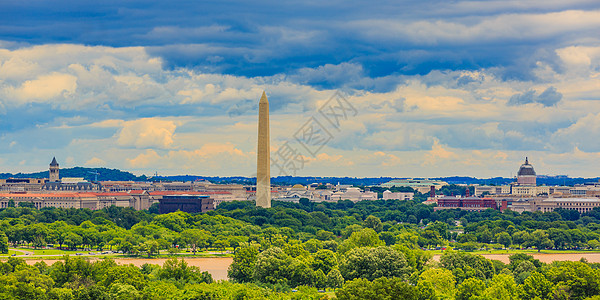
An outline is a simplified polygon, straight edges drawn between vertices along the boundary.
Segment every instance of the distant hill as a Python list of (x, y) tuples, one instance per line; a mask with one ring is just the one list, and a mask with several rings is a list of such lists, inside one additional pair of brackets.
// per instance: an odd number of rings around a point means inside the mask
[[(95, 168), (76, 167), (72, 168), (60, 168), (60, 177), (82, 177), (89, 181), (95, 181), (95, 173), (98, 173), (98, 181), (104, 181), (110, 180), (117, 181), (147, 181), (148, 179), (145, 175), (137, 176), (129, 172), (122, 171), (117, 169), (99, 168)], [(15, 178), (48, 178), (48, 171), (42, 171), (44, 172), (30, 173), (19, 173), (15, 174), (7, 173), (0, 173), (0, 179), (4, 179), (12, 177)]]
[[(129, 172), (123, 171), (117, 169), (76, 167), (60, 169), (60, 177), (82, 177), (89, 181), (95, 181), (95, 172), (98, 172), (98, 181), (189, 181), (204, 180), (216, 183), (234, 183), (252, 185), (256, 183), (256, 178), (237, 176), (207, 176), (187, 175), (165, 176), (146, 177), (145, 175), (137, 176)], [(390, 181), (394, 179), (401, 179), (403, 178), (389, 177), (357, 178), (358, 177), (317, 177), (313, 176), (307, 177), (278, 176), (271, 179), (272, 183), (278, 185), (288, 185), (299, 184), (306, 185), (314, 183), (326, 183), (361, 186), (367, 186), (376, 185)], [(515, 178), (509, 178), (499, 177), (483, 179), (473, 177), (459, 176), (431, 178), (429, 179), (439, 180), (454, 184), (504, 185), (515, 181)], [(599, 182), (600, 178), (572, 178), (565, 176), (546, 176), (542, 175), (537, 178), (538, 185), (571, 185)], [(12, 178), (48, 178), (48, 171), (33, 173), (20, 173), (16, 174), (6, 173), (0, 173), (0, 179)]]

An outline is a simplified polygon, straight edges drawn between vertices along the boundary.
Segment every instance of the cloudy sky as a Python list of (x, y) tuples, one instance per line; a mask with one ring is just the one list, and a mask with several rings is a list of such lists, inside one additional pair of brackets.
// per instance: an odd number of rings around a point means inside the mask
[[(600, 176), (600, 4), (597, 0), (491, 1), (227, 1), (64, 1), (0, 1), (0, 172), (24, 172), (45, 170), (54, 155), (63, 167), (81, 166), (119, 168), (139, 174), (254, 175), (256, 167), (257, 106), (263, 89), (270, 98), (272, 153), (294, 155), (295, 170), (289, 161), (283, 172), (304, 176), (392, 176), (403, 177), (464, 175), (481, 177), (512, 176), (527, 155), (539, 174), (564, 174), (587, 177)], [(321, 140), (307, 135), (307, 128), (321, 125)], [(327, 110), (346, 107), (333, 123)], [(332, 107), (329, 98), (345, 105)], [(273, 176), (281, 171), (272, 167)]]

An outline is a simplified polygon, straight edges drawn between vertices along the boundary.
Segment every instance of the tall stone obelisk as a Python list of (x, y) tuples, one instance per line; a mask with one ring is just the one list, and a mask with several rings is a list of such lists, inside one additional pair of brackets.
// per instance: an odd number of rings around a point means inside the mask
[(256, 197), (256, 205), (265, 208), (270, 208), (271, 206), (270, 166), (270, 143), (269, 110), (269, 105), (267, 97), (264, 91), (259, 102), (258, 134), (257, 166), (257, 174)]

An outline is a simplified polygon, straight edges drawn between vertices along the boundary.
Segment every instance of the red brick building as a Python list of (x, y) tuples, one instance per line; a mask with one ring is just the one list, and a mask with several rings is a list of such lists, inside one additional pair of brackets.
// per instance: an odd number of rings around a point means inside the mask
[(434, 211), (438, 210), (447, 209), (455, 209), (476, 210), (478, 211), (488, 209), (499, 209), (496, 200), (489, 198), (467, 197), (462, 198), (452, 197), (442, 197), (437, 200), (437, 207), (434, 208)]

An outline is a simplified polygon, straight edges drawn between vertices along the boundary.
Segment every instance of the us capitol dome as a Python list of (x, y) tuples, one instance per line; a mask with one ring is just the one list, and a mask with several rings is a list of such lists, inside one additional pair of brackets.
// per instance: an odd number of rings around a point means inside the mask
[(517, 174), (517, 181), (518, 185), (521, 185), (536, 186), (536, 174), (534, 169), (532, 165), (528, 163), (528, 158), (526, 157), (525, 163), (521, 165), (519, 170)]

